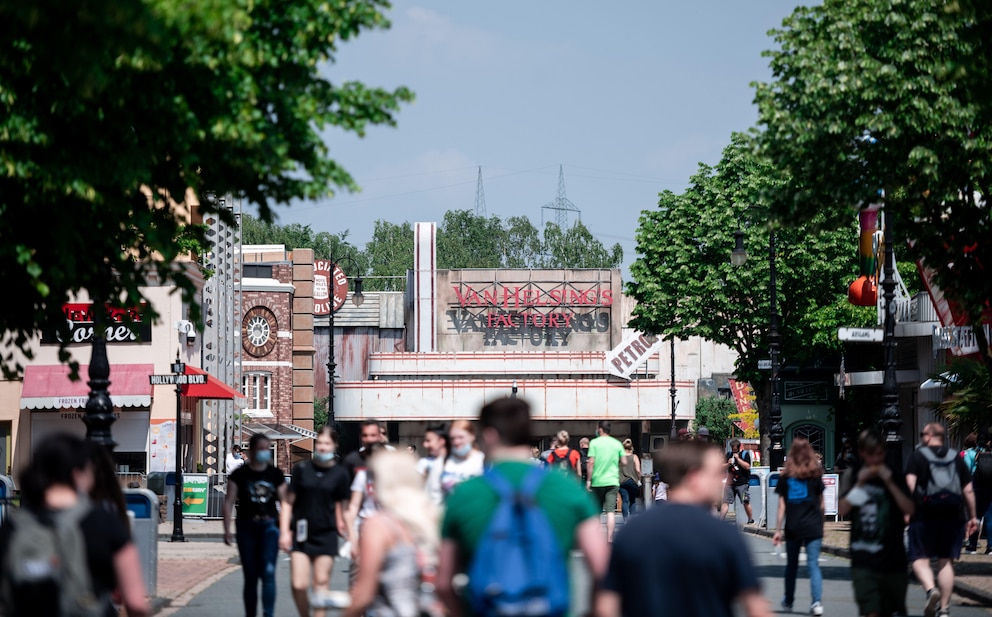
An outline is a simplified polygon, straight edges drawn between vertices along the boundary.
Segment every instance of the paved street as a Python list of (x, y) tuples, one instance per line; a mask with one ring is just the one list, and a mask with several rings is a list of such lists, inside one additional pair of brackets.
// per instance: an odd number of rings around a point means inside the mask
[[(241, 607), (241, 571), (237, 570), (227, 574), (195, 595), (189, 594), (161, 612), (163, 616), (174, 615), (178, 617), (238, 617), (243, 615)], [(825, 555), (820, 559), (824, 577), (824, 603), (826, 615), (857, 615), (849, 579), (849, 563), (841, 558)], [(746, 535), (747, 544), (752, 547), (755, 564), (762, 579), (766, 595), (772, 602), (777, 613), (784, 613), (778, 607), (783, 591), (784, 554), (777, 551), (767, 539)], [(296, 614), (289, 589), (288, 558), (280, 554), (277, 577), (277, 615), (290, 617)], [(955, 596), (952, 613), (953, 617), (967, 617), (992, 616), (992, 608), (977, 606), (972, 602)], [(805, 614), (809, 601), (809, 585), (805, 573), (805, 567), (801, 565), (795, 605), (797, 614)], [(921, 615), (924, 595), (918, 585), (911, 585), (908, 600), (909, 615)], [(345, 589), (347, 578), (347, 561), (340, 560), (335, 564), (332, 588)]]

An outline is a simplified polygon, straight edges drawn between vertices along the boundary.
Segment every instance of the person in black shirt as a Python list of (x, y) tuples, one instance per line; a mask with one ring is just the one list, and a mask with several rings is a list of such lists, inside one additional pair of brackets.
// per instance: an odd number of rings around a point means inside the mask
[[(314, 442), (313, 460), (298, 463), (293, 469), (292, 477), (280, 515), (280, 549), (290, 553), (290, 574), (293, 597), (301, 617), (310, 617), (310, 605), (308, 591), (312, 584), (315, 593), (328, 592), (333, 560), (338, 551), (338, 535), (347, 535), (341, 503), (351, 495), (347, 471), (334, 460), (338, 439), (328, 424), (320, 429)], [(313, 617), (324, 617), (324, 608), (314, 608)]]
[(750, 487), (750, 470), (752, 462), (750, 452), (742, 450), (741, 441), (734, 439), (730, 441), (731, 450), (726, 456), (727, 480), (725, 486), (723, 502), (720, 514), (721, 520), (726, 517), (730, 507), (739, 498), (745, 510), (748, 525), (754, 523), (749, 493)]
[(785, 595), (781, 603), (783, 609), (791, 611), (795, 597), (796, 579), (798, 571), (800, 550), (804, 544), (806, 549), (811, 592), (810, 614), (822, 616), (822, 574), (818, 562), (824, 532), (823, 467), (809, 441), (801, 438), (793, 440), (781, 477), (775, 491), (779, 495), (778, 512), (778, 526), (773, 537), (773, 543), (777, 546), (783, 539), (782, 528), (784, 524), (787, 559), (785, 574)]
[(358, 471), (367, 467), (366, 459), (369, 447), (375, 443), (381, 443), (385, 444), (387, 440), (383, 430), (378, 420), (372, 419), (366, 419), (361, 424), (360, 440), (362, 445), (359, 450), (350, 452), (343, 460), (343, 464), (349, 475), (349, 482), (352, 482)]
[(237, 501), (236, 540), (244, 575), (243, 599), (246, 617), (256, 617), (258, 602), (258, 584), (261, 579), (263, 614), (267, 617), (273, 617), (276, 594), (275, 572), (279, 546), (279, 536), (277, 502), (286, 500), (285, 479), (282, 472), (271, 465), (272, 456), (270, 439), (261, 434), (256, 434), (251, 437), (249, 448), (250, 462), (235, 470), (228, 478), (228, 489), (223, 509), (224, 544), (231, 545), (233, 537), (230, 531), (230, 522), (234, 506)]
[(905, 600), (908, 583), (906, 568), (906, 554), (903, 537), (904, 517), (912, 515), (915, 508), (902, 476), (887, 467), (885, 463), (886, 450), (884, 441), (878, 430), (866, 429), (858, 436), (858, 450), (860, 462), (855, 461), (842, 477), (838, 513), (842, 516), (851, 515), (852, 521), (850, 534), (851, 574), (855, 597), (861, 615), (868, 617), (884, 617), (906, 614)]

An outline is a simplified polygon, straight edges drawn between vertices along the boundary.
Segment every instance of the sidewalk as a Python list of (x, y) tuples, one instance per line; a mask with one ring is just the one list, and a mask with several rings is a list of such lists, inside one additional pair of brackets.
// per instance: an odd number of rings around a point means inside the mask
[[(970, 555), (962, 554), (960, 560), (955, 562), (955, 591), (958, 595), (992, 607), (992, 555)], [(850, 522), (832, 522), (825, 522), (823, 552), (845, 558), (849, 558), (849, 540)], [(744, 526), (743, 531), (755, 535), (769, 538), (775, 535), (771, 531), (753, 526)]]
[(226, 546), (223, 542), (223, 529), (221, 521), (202, 521), (195, 519), (183, 519), (184, 536), (189, 540), (183, 544), (170, 542), (173, 529), (173, 523), (161, 523), (159, 527), (158, 558), (158, 587), (156, 596), (153, 600), (154, 613), (170, 614), (187, 605), (192, 599), (215, 583), (239, 568), (236, 548)]

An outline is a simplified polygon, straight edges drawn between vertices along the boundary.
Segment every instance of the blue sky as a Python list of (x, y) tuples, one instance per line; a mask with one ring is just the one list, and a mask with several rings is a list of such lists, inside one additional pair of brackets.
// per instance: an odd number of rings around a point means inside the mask
[(363, 139), (335, 131), (326, 135), (333, 157), (350, 171), (363, 190), (319, 202), (302, 202), (276, 209), (279, 223), (306, 223), (318, 231), (350, 231), (349, 240), (362, 247), (371, 236), (374, 220), (439, 221), (446, 210), (474, 208), (478, 165), (482, 167), (488, 214), (502, 216), (526, 215), (539, 226), (544, 205), (556, 196), (559, 164), (564, 165), (567, 196), (580, 209), (583, 222), (606, 244), (621, 242), (627, 266), (635, 259), (634, 235), (641, 210), (656, 207), (658, 192), (683, 189), (700, 161), (715, 164), (732, 131), (746, 130), (757, 121), (750, 82), (770, 78), (767, 60), (760, 53), (774, 44), (767, 33), (796, 7), (795, 1), (765, 0), (629, 0), (609, 3), (578, 0), (396, 0), (388, 14), (394, 25), (389, 31), (367, 33), (342, 46), (336, 62), (326, 70), (332, 81), (358, 79), (370, 85), (411, 87), (418, 99), (400, 110), (397, 127), (372, 128)]

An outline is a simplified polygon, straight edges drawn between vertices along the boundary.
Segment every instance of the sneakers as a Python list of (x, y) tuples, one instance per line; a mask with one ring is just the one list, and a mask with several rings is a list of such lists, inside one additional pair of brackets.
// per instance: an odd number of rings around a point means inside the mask
[(938, 617), (949, 617), (950, 613), (949, 609), (947, 608), (942, 608), (938, 613)]
[(977, 546), (966, 546), (964, 550), (965, 554), (973, 555), (977, 554)]
[(749, 519), (747, 522), (748, 525), (753, 524), (755, 523), (754, 519)]
[(987, 555), (992, 555), (992, 545), (989, 545), (986, 549), (984, 554)]
[(941, 600), (940, 593), (937, 588), (933, 588), (928, 591), (923, 613), (924, 617), (936, 617)]
[(822, 604), (819, 602), (813, 602), (810, 608), (810, 614), (814, 616), (822, 616), (824, 612)]
[(793, 604), (783, 599), (781, 602), (781, 608), (786, 611), (791, 612), (793, 609)]

